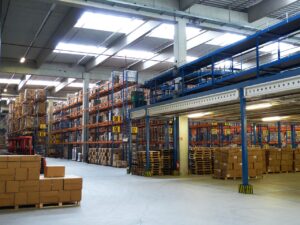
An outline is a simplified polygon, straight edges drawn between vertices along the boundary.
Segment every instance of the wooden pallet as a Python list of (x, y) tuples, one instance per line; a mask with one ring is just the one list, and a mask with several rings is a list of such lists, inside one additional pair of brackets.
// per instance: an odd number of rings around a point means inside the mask
[(54, 208), (67, 207), (71, 207), (80, 206), (80, 202), (76, 201), (74, 202), (67, 202), (51, 203), (42, 203), (38, 204), (38, 208), (42, 209), (49, 208)]

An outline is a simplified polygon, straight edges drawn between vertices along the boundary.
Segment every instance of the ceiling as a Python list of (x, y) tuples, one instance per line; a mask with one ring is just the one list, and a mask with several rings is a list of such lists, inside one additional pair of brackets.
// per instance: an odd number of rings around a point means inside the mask
[[(156, 74), (173, 67), (173, 41), (174, 26), (161, 21), (150, 24), (150, 29), (144, 29), (149, 23), (147, 18), (123, 17), (118, 20), (106, 12), (88, 11), (101, 16), (97, 18), (98, 23), (92, 22), (88, 28), (90, 21), (86, 21), (80, 25), (76, 26), (86, 11), (82, 9), (74, 9), (68, 5), (60, 4), (53, 5), (49, 1), (27, 0), (3, 0), (3, 7), (4, 11), (3, 18), (1, 59), (12, 62), (17, 62), (26, 54), (26, 64), (38, 62), (42, 57), (41, 67), (46, 64), (59, 65), (63, 64), (71, 67), (79, 66), (85, 68), (98, 57), (106, 59), (93, 66), (92, 70), (107, 68), (117, 70), (129, 69), (137, 70), (141, 73)], [(215, 29), (203, 28), (194, 26), (187, 31), (187, 60), (193, 60), (223, 46), (219, 44), (212, 44), (216, 38), (220, 38), (226, 33)], [(81, 79), (73, 80), (77, 85), (70, 85), (65, 87), (58, 93), (53, 92), (55, 85), (47, 85), (47, 82), (54, 81), (58, 83), (62, 81), (62, 77), (44, 76), (44, 77), (33, 75), (29, 80), (47, 81), (40, 85), (31, 85), (32, 81), (26, 83), (26, 88), (46, 88), (53, 96), (64, 96), (80, 89)], [(211, 0), (200, 0), (199, 4), (245, 12), (252, 6), (258, 4), (262, 0), (253, 0), (249, 1), (241, 0), (232, 1), (226, 0), (219, 1)], [(16, 73), (0, 73), (0, 90), (7, 89), (7, 92), (18, 93), (18, 84), (8, 80), (22, 80), (26, 74)], [(300, 8), (300, 0), (289, 6), (272, 13), (271, 17), (278, 17)], [(68, 50), (56, 48), (60, 43), (73, 45)], [(95, 48), (103, 48), (107, 51), (88, 52), (93, 50), (91, 46)], [(75, 45), (81, 45), (81, 53), (77, 50)], [(119, 24), (122, 25), (119, 30), (112, 29)], [(241, 35), (241, 33), (232, 33), (232, 35)], [(138, 37), (132, 41), (134, 35)], [(140, 33), (141, 29), (146, 33)], [(90, 82), (95, 83), (96, 79)], [(125, 30), (126, 25), (130, 25)]]

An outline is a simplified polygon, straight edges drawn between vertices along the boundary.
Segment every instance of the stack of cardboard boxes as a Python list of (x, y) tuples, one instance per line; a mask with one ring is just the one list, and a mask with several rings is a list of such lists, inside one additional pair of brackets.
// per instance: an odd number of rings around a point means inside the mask
[(296, 149), (295, 151), (294, 149), (294, 170), (295, 172), (299, 172), (300, 170), (300, 149)]
[(267, 173), (279, 173), (281, 170), (281, 166), (280, 168), (281, 162), (281, 154), (282, 156), (281, 149), (279, 148), (271, 148), (266, 151), (266, 159)]
[(40, 207), (46, 204), (53, 203), (51, 204), (77, 203), (81, 201), (82, 182), (82, 178), (73, 176), (64, 176), (64, 166), (52, 166), (45, 168), (45, 176), (40, 176), (41, 157), (36, 155), (34, 156), (0, 156), (0, 207), (13, 207), (18, 208), (19, 206), (32, 205)]
[(288, 149), (288, 148), (286, 149), (282, 149), (281, 154), (281, 162), (280, 164), (281, 168), (281, 172), (293, 172), (294, 170), (294, 165), (293, 167), (294, 162), (293, 161), (294, 157), (294, 153), (292, 149)]
[[(240, 148), (233, 148), (227, 147), (229, 148), (221, 148), (215, 149), (214, 172), (214, 178), (225, 179), (232, 178), (234, 179), (242, 177), (242, 156)], [(263, 155), (264, 151), (254, 148), (248, 148), (248, 167), (249, 177), (261, 177), (263, 173), (264, 169)]]

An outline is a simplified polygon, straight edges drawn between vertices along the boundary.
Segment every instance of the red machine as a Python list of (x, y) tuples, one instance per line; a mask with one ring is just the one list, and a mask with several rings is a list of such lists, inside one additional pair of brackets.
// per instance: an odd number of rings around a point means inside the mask
[(20, 137), (16, 137), (10, 138), (8, 140), (8, 148), (9, 152), (14, 153), (16, 153), (24, 155), (33, 155), (34, 153), (33, 149), (32, 136), (18, 136)]

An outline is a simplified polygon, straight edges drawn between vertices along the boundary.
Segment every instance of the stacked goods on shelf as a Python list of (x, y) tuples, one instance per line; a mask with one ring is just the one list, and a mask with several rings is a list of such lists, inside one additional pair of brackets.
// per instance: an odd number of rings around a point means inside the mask
[(191, 173), (194, 174), (200, 175), (211, 174), (213, 171), (213, 150), (212, 148), (204, 147), (191, 147), (189, 153), (189, 162)]
[(45, 167), (45, 177), (40, 176), (41, 157), (36, 155), (32, 156), (0, 156), (0, 207), (13, 207), (17, 208), (21, 206), (32, 205), (38, 207), (42, 207), (46, 204), (53, 204), (76, 203), (81, 201), (82, 183), (82, 178), (71, 176), (64, 176), (64, 167)]
[[(135, 175), (137, 175), (144, 176), (147, 171), (146, 170), (146, 151), (137, 151), (133, 157), (132, 174)], [(150, 155), (149, 162), (150, 163), (148, 172), (151, 172), (152, 177), (153, 176), (158, 175), (158, 176), (162, 175), (162, 163), (160, 151), (150, 151), (149, 154)]]
[(281, 151), (283, 151), (279, 148), (271, 148), (266, 151), (266, 159), (267, 173), (279, 173), (281, 170), (281, 158), (282, 154)]
[(124, 167), (127, 165), (126, 160), (128, 146), (127, 141), (122, 141), (128, 138), (128, 110), (132, 107), (131, 98), (132, 92), (136, 90), (137, 78), (137, 73), (134, 71), (124, 71), (123, 73), (119, 72), (113, 72), (110, 81), (98, 83), (90, 92), (89, 101), (90, 99), (89, 108), (89, 123), (87, 127), (89, 128), (89, 136), (88, 141), (89, 147), (93, 152), (96, 147), (101, 153), (101, 159), (98, 163), (102, 165), (108, 165), (118, 167)]
[[(242, 157), (240, 148), (234, 148), (226, 147), (224, 148), (216, 148), (214, 154), (215, 159), (214, 160), (214, 173), (213, 177), (221, 179), (236, 179), (242, 177)], [(248, 167), (249, 177), (261, 177), (263, 173), (263, 164), (264, 166), (263, 157), (264, 151), (260, 149), (256, 148), (248, 148)]]
[(294, 153), (292, 149), (286, 148), (287, 149), (282, 149), (281, 153), (281, 157), (280, 166), (281, 172), (293, 172), (294, 170), (293, 163), (294, 165), (293, 159), (294, 161)]
[(106, 165), (104, 166), (111, 165), (111, 157), (113, 157), (112, 161), (113, 161), (112, 167), (122, 168), (127, 167), (127, 161), (121, 160), (121, 153), (122, 153), (121, 149), (115, 149), (113, 154), (110, 152), (112, 152), (110, 148), (89, 148), (88, 158), (88, 162), (93, 164)]
[(295, 151), (294, 149), (294, 170), (295, 172), (299, 172), (300, 170), (300, 149), (296, 149)]

